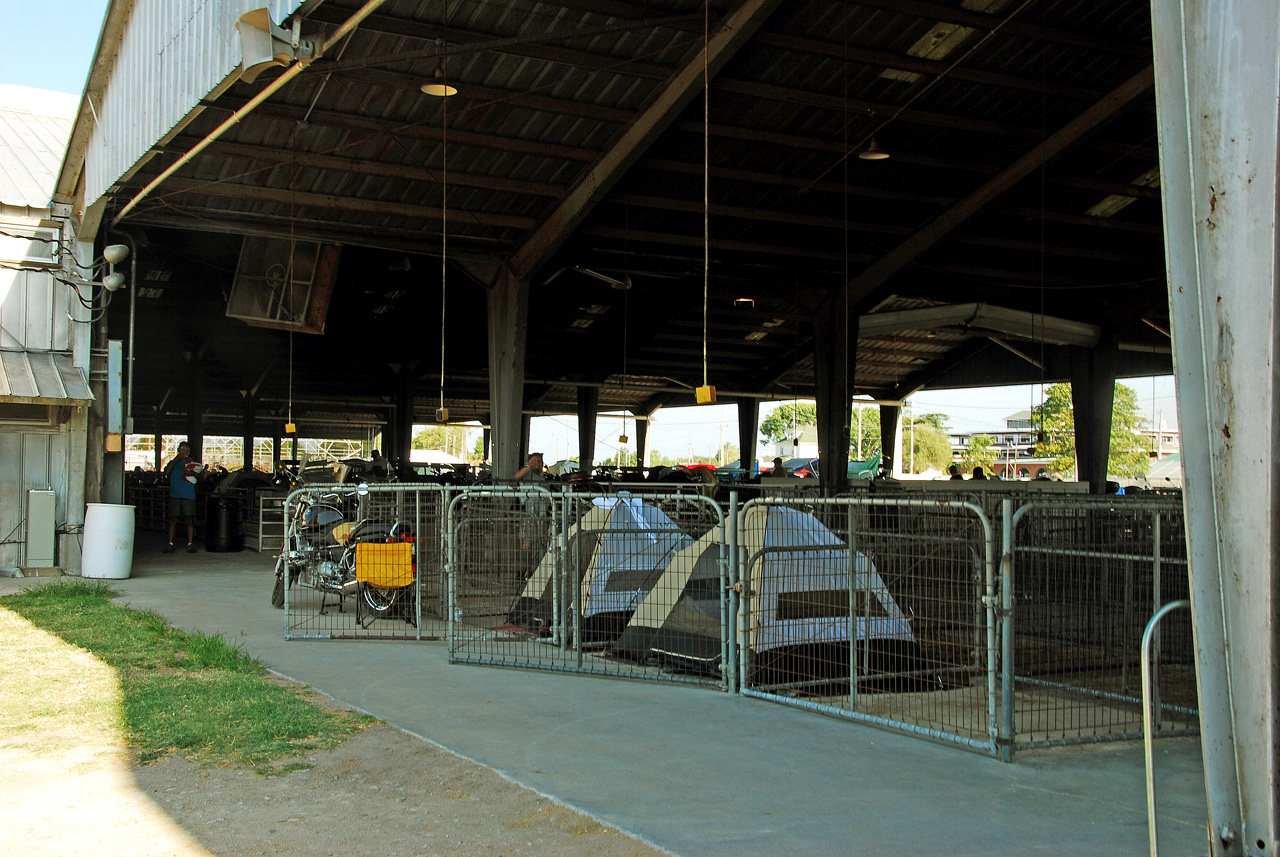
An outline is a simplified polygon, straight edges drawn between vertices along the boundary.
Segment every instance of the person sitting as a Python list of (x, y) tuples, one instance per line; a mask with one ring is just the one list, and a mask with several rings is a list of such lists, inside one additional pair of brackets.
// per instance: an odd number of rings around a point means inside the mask
[(982, 466), (975, 466), (973, 470), (972, 480), (979, 481), (985, 481), (988, 479)]
[(950, 480), (954, 481), (957, 480), (963, 481), (964, 478), (957, 464), (952, 463), (948, 468), (948, 471), (950, 475)]

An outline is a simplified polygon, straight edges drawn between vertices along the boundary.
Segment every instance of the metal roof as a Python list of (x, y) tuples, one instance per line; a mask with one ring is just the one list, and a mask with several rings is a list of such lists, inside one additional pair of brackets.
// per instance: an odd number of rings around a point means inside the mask
[(74, 365), (72, 355), (64, 352), (42, 352), (11, 350), (0, 350), (0, 402), (11, 404), (57, 405), (81, 405), (91, 403), (94, 398), (82, 369)]
[[(395, 400), (398, 368), (407, 366), (417, 386), (416, 419), (426, 422), (440, 399), (441, 277), (447, 281), (443, 399), (455, 417), (487, 417), (486, 285), (504, 266), (529, 282), (526, 412), (572, 412), (581, 386), (600, 389), (600, 407), (646, 412), (690, 399), (703, 377), (723, 390), (758, 396), (813, 396), (814, 322), (836, 310), (851, 327), (877, 313), (976, 303), (989, 319), (1041, 319), (1040, 324), (985, 326), (956, 311), (950, 324), (856, 336), (851, 392), (895, 399), (922, 387), (1057, 380), (1069, 375), (1070, 347), (1035, 331), (1087, 326), (1121, 342), (1121, 375), (1169, 371), (1167, 317), (1148, 3), (990, 0), (723, 0), (719, 2), (596, 0), (388, 0), (340, 44), (243, 118), (136, 206), (117, 226), (141, 237), (139, 278), (156, 277), (138, 309), (140, 352), (157, 358), (139, 371), (135, 406), (173, 408), (197, 367), (222, 413), (233, 413), (242, 390), (257, 389), (272, 403), (297, 394), (366, 412)], [(269, 235), (343, 245), (324, 336), (288, 336), (225, 321), (225, 299), (243, 235)], [(273, 70), (210, 95), (109, 194), (106, 218), (277, 76)], [(330, 34), (362, 5), (355, 0), (325, 0), (300, 6), (303, 34)], [(459, 89), (454, 98), (433, 98), (419, 88), (439, 75)], [(889, 160), (860, 159), (873, 138)], [(112, 312), (113, 337), (126, 321)]]
[(77, 101), (76, 96), (8, 84), (0, 84), (0, 203), (42, 209), (49, 205), (58, 171), (65, 154)]

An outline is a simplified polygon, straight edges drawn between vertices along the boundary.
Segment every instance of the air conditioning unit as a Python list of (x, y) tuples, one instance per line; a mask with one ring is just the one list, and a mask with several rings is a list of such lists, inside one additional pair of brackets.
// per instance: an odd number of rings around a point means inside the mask
[(340, 246), (272, 237), (249, 236), (244, 239), (226, 311), (227, 316), (239, 319), (252, 326), (319, 334), (323, 333), (340, 255)]

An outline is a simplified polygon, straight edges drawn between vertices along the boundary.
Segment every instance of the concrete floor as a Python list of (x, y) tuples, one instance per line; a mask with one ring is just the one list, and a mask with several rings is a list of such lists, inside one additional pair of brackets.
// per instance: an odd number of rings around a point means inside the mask
[[(276, 670), (648, 841), (682, 855), (931, 854), (965, 855), (1031, 853), (1054, 855), (1139, 854), (1148, 850), (1142, 753), (1140, 743), (1021, 756), (1011, 766), (961, 750), (825, 716), (700, 688), (448, 664), (445, 642), (284, 641), (284, 613), (269, 606), (273, 558), (249, 552), (162, 555), (159, 534), (139, 533), (131, 579), (116, 582), (126, 603), (155, 610), (173, 625), (224, 635)], [(1205, 800), (1198, 741), (1172, 740), (1156, 745), (1162, 855), (1205, 855)]]

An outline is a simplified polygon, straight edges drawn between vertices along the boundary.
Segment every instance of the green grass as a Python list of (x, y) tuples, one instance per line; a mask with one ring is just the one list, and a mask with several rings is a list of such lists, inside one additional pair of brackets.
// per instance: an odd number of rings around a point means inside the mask
[[(178, 752), (195, 763), (220, 766), (251, 766), (267, 773), (278, 761), (338, 743), (376, 721), (367, 716), (322, 708), (310, 700), (311, 692), (294, 690), (271, 681), (261, 664), (219, 636), (184, 632), (166, 625), (155, 612), (135, 610), (110, 602), (115, 593), (107, 584), (61, 580), (0, 599), (1, 606), (102, 661), (116, 672), (120, 688), (119, 717), (126, 739), (144, 765)], [(28, 722), (44, 701), (29, 699)]]

